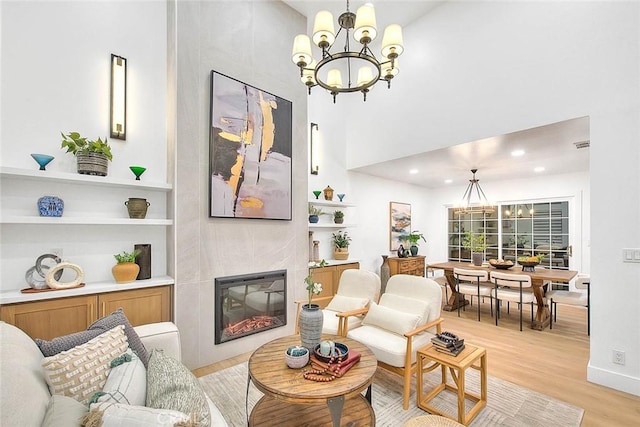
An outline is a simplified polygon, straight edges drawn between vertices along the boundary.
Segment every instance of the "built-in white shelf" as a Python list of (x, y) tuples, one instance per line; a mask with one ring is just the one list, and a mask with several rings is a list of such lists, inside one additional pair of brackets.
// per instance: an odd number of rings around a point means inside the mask
[(338, 207), (356, 207), (356, 204), (343, 202), (335, 201), (330, 201), (318, 199), (316, 200), (309, 200), (309, 203), (317, 206)]
[[(153, 287), (167, 285), (175, 285), (174, 279), (169, 276), (160, 276), (144, 280), (137, 280), (133, 282), (122, 284), (115, 283), (114, 281), (106, 281), (102, 282), (88, 283), (84, 286), (79, 288), (56, 290), (32, 293), (23, 293), (19, 290), (15, 290), (0, 292), (0, 305), (24, 302), (38, 301), (42, 300), (84, 295), (98, 293), (102, 293)], [(25, 284), (25, 289), (29, 286)]]
[(48, 180), (63, 183), (84, 185), (99, 186), (122, 188), (132, 188), (146, 190), (159, 191), (170, 192), (173, 187), (167, 183), (147, 182), (143, 180), (135, 180), (132, 173), (132, 179), (112, 178), (108, 176), (104, 177), (74, 173), (70, 173), (51, 171), (45, 171), (5, 167), (0, 167), (0, 177), (17, 178), (32, 180)]
[(5, 224), (36, 224), (59, 225), (109, 225), (164, 226), (173, 225), (173, 219), (152, 219), (148, 218), (142, 219), (120, 218), (98, 217), (51, 217), (29, 216), (4, 216), (0, 218), (0, 223)]
[(316, 223), (309, 223), (309, 228), (310, 230), (317, 229), (332, 229), (347, 228), (356, 227), (356, 224), (346, 223), (341, 224), (329, 223), (324, 224)]

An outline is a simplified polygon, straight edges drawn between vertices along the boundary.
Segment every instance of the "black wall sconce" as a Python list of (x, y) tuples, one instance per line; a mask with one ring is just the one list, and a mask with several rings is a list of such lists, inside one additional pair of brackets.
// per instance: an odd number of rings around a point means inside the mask
[(319, 139), (318, 134), (319, 128), (317, 123), (311, 123), (310, 133), (310, 173), (313, 175), (318, 175), (319, 166), (318, 162), (319, 158)]

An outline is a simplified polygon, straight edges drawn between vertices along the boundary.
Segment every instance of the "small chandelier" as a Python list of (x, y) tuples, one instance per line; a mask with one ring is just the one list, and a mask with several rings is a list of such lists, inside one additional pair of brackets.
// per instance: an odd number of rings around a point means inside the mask
[[(476, 213), (489, 214), (494, 212), (495, 210), (494, 206), (488, 201), (479, 183), (479, 181), (475, 176), (477, 169), (472, 169), (471, 171), (473, 175), (469, 182), (470, 182), (462, 198), (460, 205), (454, 209), (457, 214), (465, 214)], [(473, 194), (476, 195), (475, 199), (471, 199)]]
[[(331, 93), (334, 103), (339, 93), (362, 92), (366, 101), (367, 94), (378, 81), (385, 80), (389, 89), (392, 80), (399, 72), (397, 57), (404, 51), (401, 25), (393, 24), (386, 27), (384, 32), (381, 52), (383, 59), (379, 61), (368, 46), (377, 37), (376, 21), (374, 7), (369, 4), (362, 5), (355, 14), (349, 11), (349, 1), (347, 0), (347, 10), (338, 17), (339, 31), (335, 34), (332, 14), (326, 10), (319, 11), (315, 17), (312, 40), (321, 50), (322, 58), (316, 63), (311, 52), (311, 41), (307, 35), (301, 33), (295, 37), (292, 52), (292, 60), (300, 69), (301, 82), (307, 86), (310, 95), (312, 87), (319, 85)], [(345, 43), (342, 51), (331, 54), (330, 50), (339, 35), (344, 29)], [(363, 46), (359, 51), (351, 51), (349, 33), (353, 29), (353, 38)], [(357, 64), (360, 65), (355, 83), (352, 73)], [(343, 86), (342, 71), (346, 73), (347, 84)]]

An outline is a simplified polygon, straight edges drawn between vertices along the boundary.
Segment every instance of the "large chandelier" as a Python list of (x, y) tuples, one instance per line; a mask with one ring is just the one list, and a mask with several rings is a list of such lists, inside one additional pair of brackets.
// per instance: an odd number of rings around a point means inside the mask
[[(338, 19), (339, 29), (337, 35), (334, 30), (333, 15), (325, 9), (316, 14), (314, 23), (312, 39), (314, 44), (321, 49), (322, 58), (317, 63), (312, 56), (310, 38), (305, 34), (297, 35), (293, 41), (292, 60), (300, 69), (301, 80), (307, 86), (310, 95), (312, 87), (319, 85), (331, 93), (334, 103), (339, 93), (362, 92), (366, 101), (367, 94), (378, 81), (385, 80), (389, 89), (392, 79), (399, 73), (397, 57), (403, 53), (402, 27), (394, 23), (385, 28), (381, 50), (382, 60), (378, 60), (370, 49), (370, 43), (377, 37), (376, 21), (374, 8), (370, 3), (360, 7), (355, 14), (349, 11), (349, 1), (347, 0), (347, 11), (341, 14)], [(345, 43), (342, 51), (331, 53), (330, 49), (342, 31), (345, 35)], [(350, 51), (350, 30), (356, 41), (362, 45), (361, 51)], [(346, 78), (346, 85), (343, 84), (343, 71)], [(353, 77), (358, 66), (357, 79)]]
[(488, 200), (480, 186), (479, 181), (475, 175), (478, 169), (470, 169), (473, 175), (469, 182), (470, 182), (462, 198), (460, 205), (454, 209), (457, 214), (467, 214), (476, 213), (489, 214), (495, 212), (495, 207)]

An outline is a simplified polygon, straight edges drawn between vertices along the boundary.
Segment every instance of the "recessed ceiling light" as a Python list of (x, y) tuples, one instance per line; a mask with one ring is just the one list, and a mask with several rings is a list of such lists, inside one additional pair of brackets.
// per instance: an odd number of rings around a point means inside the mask
[(534, 172), (543, 172), (545, 169), (545, 167), (539, 166), (534, 168)]
[(446, 179), (444, 182), (447, 184), (449, 184), (453, 182), (453, 180), (451, 179)]
[(515, 157), (521, 156), (525, 154), (525, 151), (523, 150), (515, 150), (511, 152), (511, 155)]
[(413, 174), (417, 174), (419, 172), (418, 169), (412, 169), (408, 171), (410, 172), (408, 173)]

